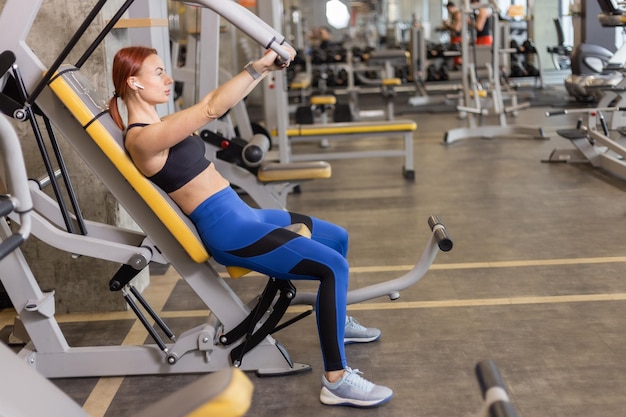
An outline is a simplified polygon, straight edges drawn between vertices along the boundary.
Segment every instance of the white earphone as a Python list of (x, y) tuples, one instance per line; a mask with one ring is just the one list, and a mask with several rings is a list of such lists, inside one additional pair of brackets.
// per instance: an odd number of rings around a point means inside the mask
[(144, 88), (143, 86), (133, 81), (132, 84), (139, 89), (143, 90)]

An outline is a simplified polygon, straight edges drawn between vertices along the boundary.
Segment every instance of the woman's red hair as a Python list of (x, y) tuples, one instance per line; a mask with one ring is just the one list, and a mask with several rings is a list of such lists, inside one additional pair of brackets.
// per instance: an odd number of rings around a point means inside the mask
[(129, 92), (129, 87), (126, 81), (130, 77), (137, 74), (146, 58), (157, 53), (156, 49), (139, 46), (133, 46), (120, 49), (116, 54), (113, 61), (112, 70), (112, 79), (115, 91), (113, 96), (109, 101), (109, 111), (113, 119), (120, 129), (124, 130), (125, 127), (119, 111), (117, 98), (124, 100)]

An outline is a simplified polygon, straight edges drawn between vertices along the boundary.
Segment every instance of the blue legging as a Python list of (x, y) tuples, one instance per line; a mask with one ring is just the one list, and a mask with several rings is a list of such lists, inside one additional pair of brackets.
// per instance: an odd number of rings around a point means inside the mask
[[(320, 281), (316, 304), (318, 332), (326, 371), (342, 370), (346, 367), (344, 348), (344, 335), (349, 267), (346, 259), (348, 238), (347, 231), (339, 226), (318, 219), (284, 211), (251, 208), (229, 187), (209, 197), (188, 216), (196, 226), (205, 245), (216, 261), (223, 265), (244, 267), (279, 279)], [(305, 223), (312, 232), (311, 240), (283, 228), (293, 223)]]

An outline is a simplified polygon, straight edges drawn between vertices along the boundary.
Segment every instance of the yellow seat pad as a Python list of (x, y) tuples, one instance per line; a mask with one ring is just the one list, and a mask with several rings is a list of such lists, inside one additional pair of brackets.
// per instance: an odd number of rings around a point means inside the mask
[(302, 180), (323, 179), (330, 178), (332, 171), (330, 164), (324, 161), (312, 161), (310, 162), (280, 163), (272, 163), (263, 165), (257, 174), (257, 178), (263, 182), (272, 182), (295, 181)]
[(381, 133), (387, 132), (391, 133), (396, 132), (404, 132), (417, 130), (417, 123), (409, 120), (396, 120), (387, 122), (383, 121), (375, 123), (363, 122), (352, 122), (308, 125), (307, 124), (290, 126), (287, 129), (287, 136), (308, 136), (331, 135), (354, 134)]
[(313, 105), (332, 105), (336, 104), (336, 97), (331, 95), (322, 95), (320, 96), (312, 96), (310, 99), (310, 104)]

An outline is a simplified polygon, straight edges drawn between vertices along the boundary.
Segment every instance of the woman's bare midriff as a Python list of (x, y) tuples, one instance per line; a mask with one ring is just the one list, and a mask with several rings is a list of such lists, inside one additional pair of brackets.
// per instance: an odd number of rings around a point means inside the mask
[(189, 182), (179, 189), (168, 194), (187, 215), (191, 213), (203, 202), (209, 197), (230, 186), (229, 181), (222, 177), (212, 164)]

